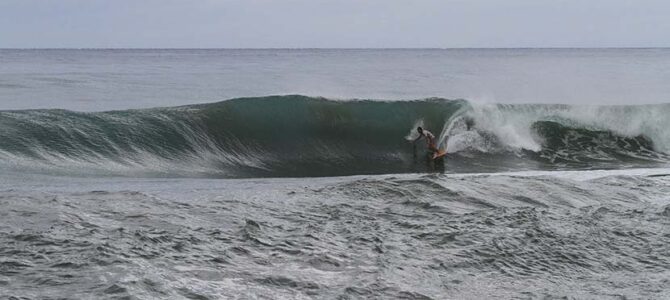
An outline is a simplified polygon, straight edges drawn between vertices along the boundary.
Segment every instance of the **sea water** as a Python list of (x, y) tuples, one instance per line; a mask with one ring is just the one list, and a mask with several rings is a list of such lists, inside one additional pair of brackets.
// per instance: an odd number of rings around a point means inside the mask
[[(354, 298), (471, 299), (488, 298), (669, 298), (670, 186), (668, 116), (669, 112), (670, 51), (665, 49), (526, 49), (306, 50), (0, 50), (0, 296), (33, 298)], [(426, 160), (423, 141), (414, 148), (410, 142), (419, 123), (436, 134), (449, 153), (438, 165)]]

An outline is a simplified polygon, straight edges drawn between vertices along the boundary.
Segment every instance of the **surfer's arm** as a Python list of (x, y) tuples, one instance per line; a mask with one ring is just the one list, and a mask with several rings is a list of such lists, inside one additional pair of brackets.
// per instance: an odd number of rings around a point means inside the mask
[(422, 135), (419, 135), (413, 142), (415, 145), (416, 143), (416, 142), (420, 140), (422, 137)]

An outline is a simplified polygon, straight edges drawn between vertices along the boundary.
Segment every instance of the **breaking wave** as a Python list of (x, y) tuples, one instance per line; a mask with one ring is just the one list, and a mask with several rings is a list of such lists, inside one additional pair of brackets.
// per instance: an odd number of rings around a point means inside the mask
[(409, 140), (414, 139), (416, 126), (421, 125), (439, 135), (441, 145), (450, 152), (444, 163), (448, 172), (475, 172), (529, 169), (580, 169), (619, 168), (666, 165), (670, 148), (669, 119), (670, 105), (610, 106), (579, 106), (532, 104), (476, 104), (465, 100), (427, 99), (408, 101), (381, 101), (361, 100), (339, 101), (295, 95), (234, 99), (216, 103), (166, 108), (86, 113), (61, 110), (0, 111), (0, 165), (5, 169), (36, 172), (125, 176), (262, 177), (271, 176), (326, 176), (433, 171), (435, 165), (426, 164), (424, 142), (416, 152)]

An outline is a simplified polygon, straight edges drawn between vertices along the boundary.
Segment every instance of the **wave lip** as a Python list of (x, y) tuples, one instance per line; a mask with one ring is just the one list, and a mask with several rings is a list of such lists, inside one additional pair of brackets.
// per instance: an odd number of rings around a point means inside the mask
[(474, 172), (525, 169), (563, 169), (645, 167), (668, 163), (666, 152), (670, 147), (670, 137), (663, 129), (670, 125), (664, 116), (670, 113), (670, 105), (581, 107), (561, 105), (478, 105), (467, 101), (435, 98), (409, 101), (382, 101), (362, 100), (340, 101), (295, 95), (234, 99), (216, 103), (166, 108), (88, 113), (59, 110), (0, 111), (0, 164), (13, 170), (88, 175), (226, 177), (287, 177), (423, 172), (435, 169), (424, 161), (424, 143), (419, 143), (416, 153), (409, 141), (418, 123), (439, 135), (440, 145), (448, 148), (447, 168), (448, 172)]

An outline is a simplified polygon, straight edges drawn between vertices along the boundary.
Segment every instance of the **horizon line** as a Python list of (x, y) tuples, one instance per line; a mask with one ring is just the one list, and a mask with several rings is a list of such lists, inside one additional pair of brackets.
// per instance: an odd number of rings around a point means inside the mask
[(204, 47), (200, 48), (182, 47), (0, 47), (0, 50), (521, 50), (525, 49), (530, 50), (561, 50), (600, 49), (604, 50), (609, 49), (670, 49), (670, 46), (634, 46), (632, 47), (372, 47), (368, 48), (356, 47), (269, 47), (265, 48), (261, 47)]

